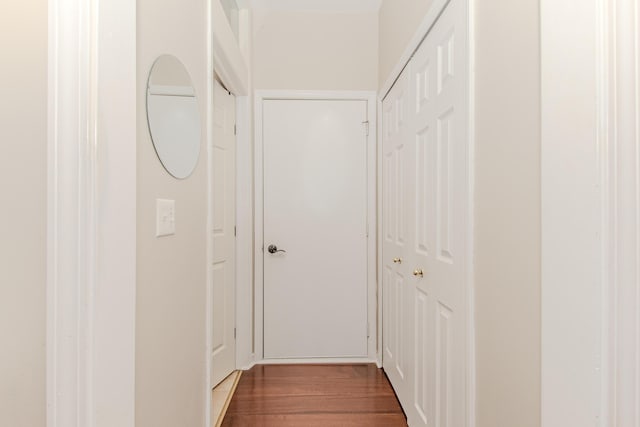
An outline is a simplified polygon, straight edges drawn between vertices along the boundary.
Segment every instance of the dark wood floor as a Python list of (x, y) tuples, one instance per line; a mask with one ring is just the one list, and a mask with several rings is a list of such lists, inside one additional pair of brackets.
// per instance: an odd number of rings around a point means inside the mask
[(243, 373), (227, 411), (222, 426), (303, 427), (327, 427), (331, 426), (350, 427), (362, 426), (373, 427), (406, 427), (407, 423), (398, 401), (384, 373), (374, 365), (259, 365)]

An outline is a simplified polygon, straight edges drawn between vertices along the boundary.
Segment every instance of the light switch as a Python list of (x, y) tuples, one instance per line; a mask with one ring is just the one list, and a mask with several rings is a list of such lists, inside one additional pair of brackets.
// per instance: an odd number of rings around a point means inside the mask
[(175, 234), (175, 201), (171, 200), (157, 199), (156, 214), (156, 237), (166, 236)]

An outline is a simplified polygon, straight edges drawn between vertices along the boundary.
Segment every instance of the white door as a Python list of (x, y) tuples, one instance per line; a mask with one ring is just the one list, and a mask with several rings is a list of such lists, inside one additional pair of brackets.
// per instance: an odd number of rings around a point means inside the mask
[(409, 132), (407, 120), (410, 109), (408, 73), (404, 72), (399, 78), (383, 103), (382, 184), (382, 208), (383, 234), (382, 238), (383, 266), (383, 366), (400, 400), (407, 402), (410, 398), (409, 345), (410, 337), (407, 332), (408, 320), (406, 310), (410, 302), (407, 261), (408, 247), (407, 237), (408, 210), (406, 205), (407, 195), (406, 190), (407, 174), (410, 167), (410, 160), (406, 154)]
[(366, 128), (363, 124), (367, 119), (367, 101), (345, 100), (265, 100), (263, 104), (264, 222), (264, 359), (367, 357), (367, 145)]
[(411, 213), (408, 264), (412, 272), (410, 290), (413, 302), (407, 310), (413, 312), (411, 328), (414, 362), (412, 367), (413, 393), (408, 416), (412, 426), (464, 426), (466, 422), (466, 356), (468, 349), (466, 343), (466, 292), (468, 217), (469, 171), (466, 92), (467, 74), (466, 22), (462, 1), (455, 0), (450, 3), (411, 62), (410, 90), (412, 94), (411, 131), (408, 158), (415, 159), (411, 178), (407, 183), (407, 207)]
[[(467, 294), (469, 223), (469, 159), (468, 144), (466, 15), (463, 0), (453, 0), (440, 17), (404, 72), (407, 76), (397, 81), (410, 92), (409, 110), (396, 112), (396, 121), (390, 120), (391, 134), (400, 124), (407, 129), (390, 145), (402, 148), (399, 160), (383, 163), (385, 182), (397, 174), (403, 181), (396, 187), (396, 194), (383, 193), (383, 207), (390, 206), (383, 215), (394, 219), (395, 212), (404, 211), (406, 222), (400, 245), (385, 244), (383, 252), (386, 273), (384, 278), (386, 322), (404, 322), (401, 326), (393, 325), (384, 330), (383, 346), (395, 345), (397, 354), (390, 358), (388, 350), (384, 352), (384, 365), (412, 426), (435, 426), (458, 427), (466, 425), (467, 403)], [(402, 258), (402, 264), (392, 264), (395, 257)], [(395, 171), (393, 167), (401, 167), (405, 173)], [(401, 366), (404, 377), (400, 376), (397, 366)], [(396, 100), (394, 106), (407, 105)], [(390, 367), (387, 358), (393, 362)]]
[(213, 216), (212, 238), (213, 242), (213, 257), (211, 265), (213, 282), (213, 344), (211, 378), (212, 387), (218, 384), (235, 369), (235, 201), (235, 178), (236, 174), (235, 147), (235, 97), (224, 89), (219, 82), (215, 81), (214, 91), (213, 132), (212, 208)]

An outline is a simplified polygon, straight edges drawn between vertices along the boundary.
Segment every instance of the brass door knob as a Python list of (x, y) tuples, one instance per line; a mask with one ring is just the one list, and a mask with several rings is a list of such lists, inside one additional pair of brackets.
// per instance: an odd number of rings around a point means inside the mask
[(413, 275), (417, 277), (423, 277), (424, 275), (424, 273), (422, 269), (416, 269), (415, 271), (414, 269)]
[(402, 259), (400, 258), (394, 258), (393, 261), (393, 263), (399, 264), (402, 263)]

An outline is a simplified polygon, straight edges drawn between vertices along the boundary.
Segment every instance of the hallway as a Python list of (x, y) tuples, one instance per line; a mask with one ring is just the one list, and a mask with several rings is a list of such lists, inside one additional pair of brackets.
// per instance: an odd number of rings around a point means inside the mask
[(37, 0), (11, 3), (3, 15), (0, 150), (3, 201), (0, 228), (0, 337), (0, 427), (412, 426), (421, 427), (640, 427), (640, 0)]
[(222, 423), (223, 427), (242, 426), (286, 427), (291, 426), (342, 426), (346, 427), (365, 426), (401, 427), (407, 425), (403, 412), (389, 382), (383, 372), (371, 363), (358, 365), (256, 365), (250, 370), (243, 373)]

